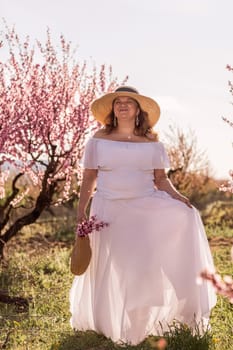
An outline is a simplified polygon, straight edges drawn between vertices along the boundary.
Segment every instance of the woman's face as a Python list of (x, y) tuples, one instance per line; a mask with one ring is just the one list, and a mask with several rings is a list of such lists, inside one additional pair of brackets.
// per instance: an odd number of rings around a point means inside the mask
[(113, 110), (115, 115), (118, 119), (118, 121), (127, 119), (128, 120), (132, 120), (134, 123), (136, 115), (140, 112), (138, 111), (140, 111), (137, 103), (133, 98), (125, 96), (121, 96), (116, 98), (113, 104)]

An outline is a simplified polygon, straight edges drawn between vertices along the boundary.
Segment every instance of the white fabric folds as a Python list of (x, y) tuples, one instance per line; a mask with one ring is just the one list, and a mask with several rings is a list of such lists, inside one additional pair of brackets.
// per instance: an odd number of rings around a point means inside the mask
[(143, 143), (123, 142), (91, 138), (86, 147), (83, 167), (98, 169), (97, 190), (92, 200), (91, 215), (96, 215), (99, 219), (109, 223), (109, 226), (100, 231), (91, 233), (92, 260), (84, 275), (75, 277), (70, 293), (71, 326), (78, 330), (94, 330), (116, 341), (121, 341), (136, 345), (150, 334), (161, 334), (161, 324), (166, 331), (168, 323), (177, 320), (192, 326), (195, 318), (196, 322), (207, 321), (211, 310), (216, 302), (216, 294), (207, 282), (197, 286), (196, 280), (203, 269), (213, 269), (213, 263), (206, 235), (198, 211), (194, 208), (190, 208), (181, 202), (170, 197), (167, 193), (155, 189), (153, 181), (153, 169), (169, 168), (169, 161), (163, 144), (159, 142), (147, 142)]

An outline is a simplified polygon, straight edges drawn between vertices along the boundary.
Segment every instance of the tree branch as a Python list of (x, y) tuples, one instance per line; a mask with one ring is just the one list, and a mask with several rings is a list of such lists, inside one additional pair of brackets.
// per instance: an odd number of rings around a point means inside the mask
[[(18, 180), (23, 174), (24, 173), (20, 173), (16, 175), (12, 183), (12, 191), (11, 195), (7, 198), (4, 204), (0, 206), (0, 219), (2, 216), (3, 220), (0, 221), (0, 233), (5, 226), (9, 219), (9, 216), (11, 211), (13, 207), (10, 204), (12, 200), (16, 197), (19, 192), (19, 190), (16, 186), (16, 183)], [(4, 213), (8, 206), (8, 209), (6, 213), (5, 212), (5, 216)]]

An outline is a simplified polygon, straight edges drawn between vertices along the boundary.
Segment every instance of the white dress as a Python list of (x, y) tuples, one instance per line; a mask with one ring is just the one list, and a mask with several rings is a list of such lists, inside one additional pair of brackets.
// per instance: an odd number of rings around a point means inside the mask
[(77, 330), (92, 330), (101, 333), (115, 341), (137, 344), (150, 334), (160, 335), (174, 319), (193, 326), (194, 319), (198, 322), (208, 320), (211, 308), (216, 304), (216, 294), (208, 282), (198, 285), (196, 280), (203, 269), (213, 269), (213, 262), (205, 232), (198, 211), (173, 198), (165, 192), (155, 189), (153, 179), (153, 169), (169, 168), (169, 161), (162, 142), (124, 142), (93, 138), (88, 141), (85, 151), (84, 167), (98, 169), (97, 186), (91, 205), (91, 215), (96, 214), (99, 219), (109, 223), (108, 227), (99, 232), (93, 232), (90, 237), (93, 253), (92, 260), (85, 274), (75, 277), (70, 293), (71, 326)]

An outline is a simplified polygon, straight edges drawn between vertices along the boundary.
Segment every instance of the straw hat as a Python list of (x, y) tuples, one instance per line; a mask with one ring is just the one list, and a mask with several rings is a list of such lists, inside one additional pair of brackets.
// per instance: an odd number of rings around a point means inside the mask
[(116, 92), (108, 93), (97, 99), (92, 102), (91, 109), (93, 115), (100, 123), (104, 124), (105, 119), (107, 115), (111, 112), (112, 108), (113, 102), (117, 97), (124, 96), (130, 97), (138, 102), (142, 110), (148, 113), (149, 123), (151, 127), (155, 125), (159, 118), (160, 114), (160, 108), (158, 104), (152, 99), (148, 97), (139, 94), (139, 93), (135, 88), (128, 86), (121, 86), (114, 91)]

